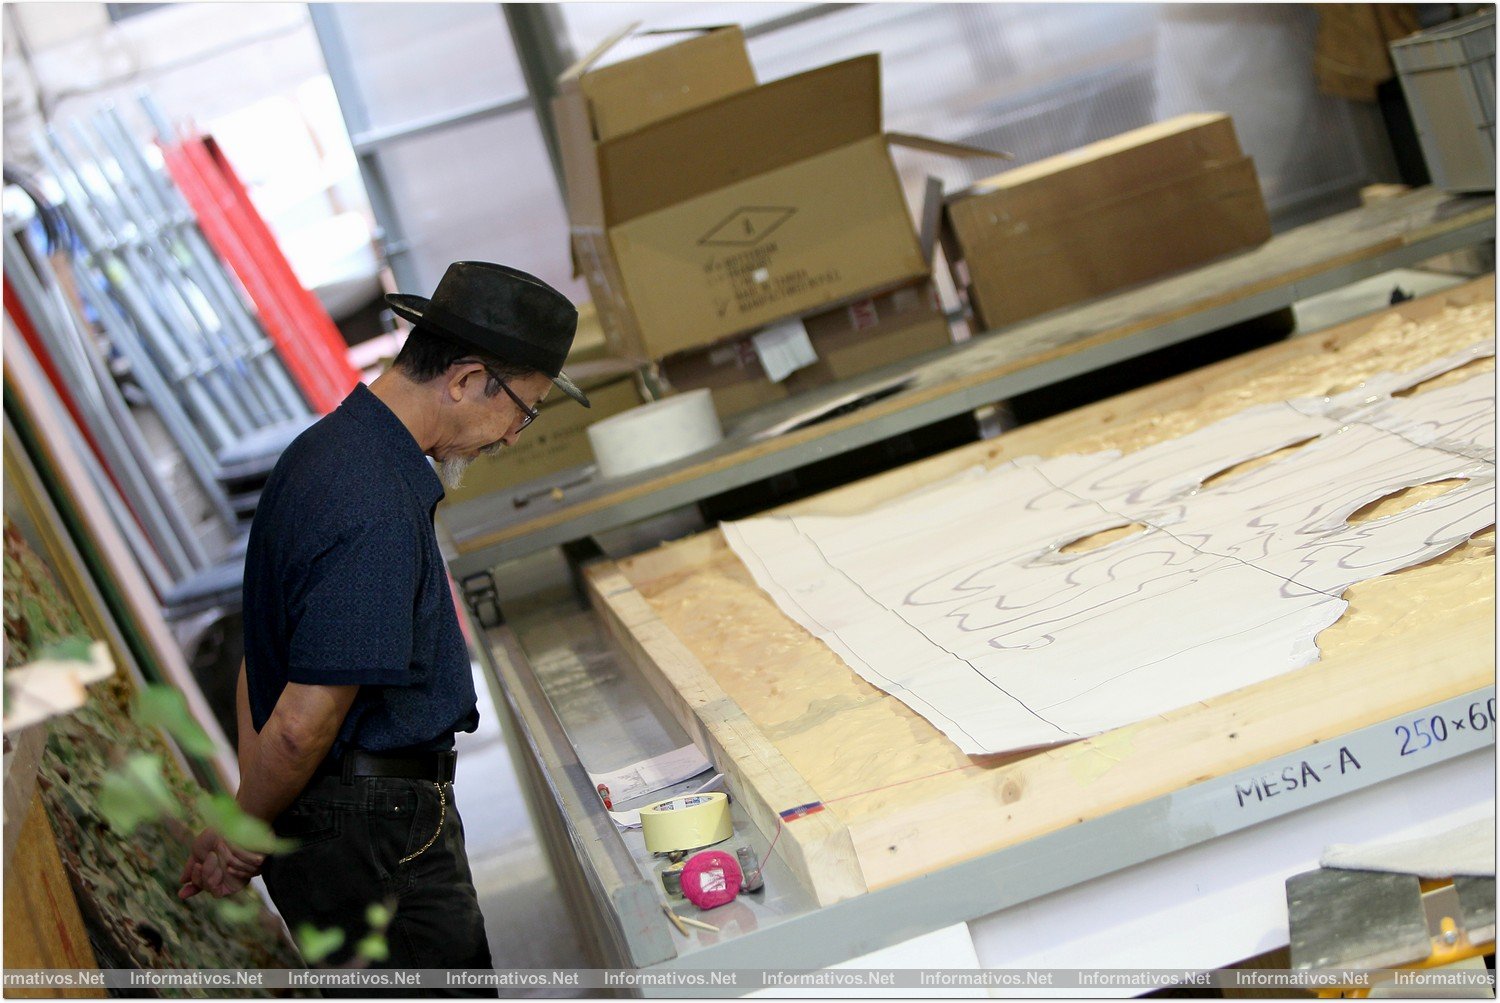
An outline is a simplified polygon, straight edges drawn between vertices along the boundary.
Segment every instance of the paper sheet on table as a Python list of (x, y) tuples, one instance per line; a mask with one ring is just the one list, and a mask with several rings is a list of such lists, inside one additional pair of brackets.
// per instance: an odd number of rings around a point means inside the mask
[[(858, 674), (919, 712), (968, 754), (995, 753), (1058, 744), (1108, 731), (1311, 664), (1320, 657), (1315, 637), (1346, 610), (1345, 588), (1438, 557), (1495, 522), (1494, 376), (1484, 373), (1409, 397), (1392, 394), (1494, 352), (1488, 341), (1410, 372), (1377, 374), (1343, 395), (1261, 404), (1183, 435), (1125, 453), (1023, 457), (856, 515), (764, 517), (721, 525), (728, 544), (783, 612), (823, 641)], [(1351, 525), (1350, 517), (1373, 502), (1409, 487), (1442, 482), (1452, 489), (1398, 512)], [(1216, 475), (1292, 446), (1299, 447), (1209, 487)], [(1112, 529), (1127, 535), (1098, 547), (1073, 546)]]
[[(695, 745), (689, 744), (619, 769), (603, 773), (588, 772), (591, 782), (602, 801), (607, 800), (612, 806), (623, 806), (695, 777), (712, 767)], [(621, 807), (607, 808), (612, 818), (623, 827), (639, 826), (639, 813)]]
[(816, 362), (818, 358), (805, 329), (800, 321), (794, 320), (766, 328), (753, 337), (752, 343), (768, 378), (773, 382), (780, 382), (793, 372)]
[(625, 802), (659, 790), (697, 775), (710, 768), (711, 764), (694, 745), (690, 744), (677, 749), (607, 773), (587, 773), (596, 789), (605, 788), (600, 793), (614, 802)]

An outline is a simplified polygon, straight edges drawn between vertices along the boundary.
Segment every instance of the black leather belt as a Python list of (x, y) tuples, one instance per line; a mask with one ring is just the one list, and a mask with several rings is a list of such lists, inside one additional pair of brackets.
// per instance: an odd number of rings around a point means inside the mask
[(356, 777), (379, 777), (424, 780), (441, 784), (454, 780), (457, 754), (453, 751), (413, 751), (377, 752), (353, 750), (336, 759), (324, 760), (315, 773), (315, 777), (336, 776), (349, 783)]

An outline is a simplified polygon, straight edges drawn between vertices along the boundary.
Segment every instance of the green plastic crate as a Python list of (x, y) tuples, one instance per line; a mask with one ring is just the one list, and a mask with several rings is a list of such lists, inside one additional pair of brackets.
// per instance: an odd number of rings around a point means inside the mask
[(1493, 191), (1495, 187), (1495, 137), (1496, 23), (1493, 11), (1466, 17), (1391, 43), (1391, 56), (1400, 78), (1434, 186), (1453, 192)]

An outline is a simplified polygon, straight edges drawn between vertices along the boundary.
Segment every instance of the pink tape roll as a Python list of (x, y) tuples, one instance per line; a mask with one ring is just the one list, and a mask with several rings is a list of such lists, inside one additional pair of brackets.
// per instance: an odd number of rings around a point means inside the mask
[(743, 881), (742, 873), (734, 855), (718, 850), (707, 850), (699, 853), (690, 858), (683, 867), (681, 879), (682, 890), (686, 898), (701, 909), (711, 909), (731, 902), (739, 892)]

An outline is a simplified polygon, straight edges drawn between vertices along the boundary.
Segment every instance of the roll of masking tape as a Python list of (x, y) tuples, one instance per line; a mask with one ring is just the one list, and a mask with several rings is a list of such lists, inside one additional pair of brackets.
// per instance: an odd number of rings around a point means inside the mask
[(709, 389), (700, 388), (635, 407), (587, 426), (587, 434), (601, 478), (616, 478), (687, 457), (716, 444), (724, 437)]
[(640, 809), (641, 826), (647, 849), (653, 853), (667, 853), (707, 846), (729, 838), (733, 833), (726, 795), (721, 791), (668, 798)]

